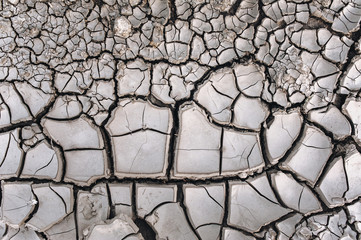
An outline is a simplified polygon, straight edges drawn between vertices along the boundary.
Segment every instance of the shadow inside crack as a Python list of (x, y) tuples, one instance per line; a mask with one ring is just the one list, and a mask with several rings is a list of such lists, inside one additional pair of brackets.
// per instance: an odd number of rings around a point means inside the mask
[(152, 228), (148, 224), (145, 220), (140, 218), (136, 218), (134, 221), (134, 222), (138, 227), (140, 232), (144, 238), (144, 239), (151, 240), (155, 240), (156, 238), (156, 234)]

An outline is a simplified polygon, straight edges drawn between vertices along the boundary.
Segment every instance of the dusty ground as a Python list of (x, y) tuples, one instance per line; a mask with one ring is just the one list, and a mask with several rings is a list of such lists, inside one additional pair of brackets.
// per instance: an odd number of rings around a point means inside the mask
[(2, 0), (0, 7), (0, 154), (1, 210), (0, 234), (4, 239), (21, 240), (50, 239), (54, 240), (99, 239), (239, 240), (258, 239), (361, 239), (361, 71), (360, 42), (361, 0), (314, 1), (290, 0), (142, 0)]

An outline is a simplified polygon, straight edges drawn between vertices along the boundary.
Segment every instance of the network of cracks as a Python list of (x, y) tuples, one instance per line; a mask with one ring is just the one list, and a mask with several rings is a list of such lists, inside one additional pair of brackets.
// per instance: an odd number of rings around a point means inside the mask
[(3, 0), (0, 5), (0, 172), (1, 186), (0, 233), (2, 239), (23, 240), (103, 239), (132, 240), (140, 239), (199, 240), (305, 239), (336, 240), (361, 240), (361, 44), (360, 40), (361, 0), (120, 0)]

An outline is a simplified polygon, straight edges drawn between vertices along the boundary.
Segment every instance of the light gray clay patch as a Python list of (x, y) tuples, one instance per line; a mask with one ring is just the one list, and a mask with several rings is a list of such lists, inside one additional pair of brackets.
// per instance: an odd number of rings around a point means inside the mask
[(223, 175), (242, 172), (251, 172), (260, 169), (265, 166), (263, 159), (259, 135), (256, 133), (252, 133), (240, 132), (228, 130), (224, 130), (223, 134), (222, 151), (222, 162), (221, 169)]
[[(126, 215), (120, 215), (113, 220), (102, 223), (98, 223), (93, 226), (89, 229), (86, 230), (85, 239), (89, 240), (108, 239), (126, 239), (126, 237), (130, 235), (135, 234), (140, 230), (131, 219), (131, 218)], [(141, 235), (134, 235), (132, 236), (139, 240), (145, 240)]]
[(204, 113), (199, 107), (194, 104), (190, 105), (184, 105), (180, 114), (180, 136), (177, 143), (175, 166), (175, 176), (185, 176), (189, 174), (195, 176), (199, 175), (218, 174), (219, 170), (221, 138), (221, 128), (214, 126), (208, 122)]
[(269, 223), (277, 220), (291, 211), (291, 210), (283, 207), (276, 198), (273, 192), (266, 176), (262, 176), (254, 179), (248, 182), (230, 182), (230, 196), (228, 204), (230, 213), (228, 217), (228, 223), (232, 226), (238, 227), (249, 232), (256, 232), (260, 230), (262, 226), (269, 224)]
[(38, 208), (36, 212), (26, 225), (38, 231), (42, 231), (46, 230), (63, 219), (69, 214), (73, 211), (73, 190), (71, 186), (61, 185), (37, 184), (32, 185), (33, 190), (38, 202)]
[(86, 228), (93, 224), (95, 224), (99, 222), (104, 221), (108, 218), (109, 211), (110, 211), (109, 207), (108, 196), (106, 186), (102, 184), (103, 185), (96, 185), (90, 192), (84, 191), (78, 192), (77, 199), (77, 210), (76, 214), (77, 228), (77, 232), (80, 239), (84, 234), (88, 233), (88, 230)]
[(184, 202), (187, 209), (188, 215), (190, 218), (194, 228), (195, 228), (202, 239), (216, 239), (216, 237), (220, 235), (220, 231), (221, 229), (220, 224), (222, 223), (225, 205), (225, 189), (224, 185), (200, 185), (202, 186), (184, 185)]
[(279, 159), (283, 157), (287, 151), (291, 148), (296, 139), (299, 135), (301, 130), (302, 124), (302, 117), (299, 111), (289, 113), (285, 112), (275, 112), (273, 120), (265, 130), (265, 137), (267, 149), (270, 159), (272, 163), (276, 163)]
[(321, 206), (316, 197), (313, 193), (307, 186), (300, 183), (295, 180), (291, 175), (285, 174), (281, 172), (278, 172), (272, 175), (273, 180), (273, 184), (281, 199), (284, 204), (293, 209), (304, 214), (308, 214), (322, 210)]
[(35, 207), (38, 203), (32, 190), (31, 183), (8, 183), (2, 182), (2, 205), (1, 203), (2, 208), (1, 215), (2, 219), (8, 224), (16, 228), (22, 225), (33, 211)]
[(330, 105), (330, 106), (316, 110), (310, 111), (309, 116), (310, 120), (318, 124), (326, 129), (326, 130), (331, 132), (336, 139), (340, 139), (345, 138), (350, 135), (351, 135), (351, 130), (352, 130), (349, 122), (347, 118), (343, 115), (339, 109), (332, 105)]
[(69, 0), (65, 1), (1, 0), (0, 8), (0, 238), (10, 240), (97, 240), (101, 239), (142, 240), (254, 240), (258, 239), (297, 240), (313, 239), (328, 240), (355, 240), (361, 237), (361, 57), (360, 23), (361, 19), (361, 0), (152, 0)]
[(112, 184), (108, 184), (109, 188), (110, 196), (112, 201), (111, 204), (114, 209), (116, 215), (124, 214), (130, 217), (133, 217), (132, 200), (132, 195), (133, 193), (131, 184), (119, 184), (116, 183)]
[(351, 120), (352, 121), (355, 133), (354, 132), (353, 137), (360, 146), (361, 142), (361, 110), (361, 101), (358, 99), (353, 99), (349, 98), (343, 106), (343, 111)]
[(137, 201), (136, 203), (137, 209), (137, 213), (139, 217), (143, 218), (147, 216), (152, 213), (154, 209), (163, 204), (171, 202), (176, 202), (176, 187), (171, 185), (166, 186), (158, 185), (153, 185), (137, 184), (136, 196)]
[(13, 130), (13, 131), (1, 134), (0, 137), (0, 147), (1, 151), (0, 152), (1, 160), (0, 169), (1, 177), (2, 179), (8, 177), (12, 176), (16, 176), (18, 174), (23, 154), (23, 150), (19, 147), (19, 131), (20, 130), (17, 129)]
[(35, 176), (39, 178), (47, 178), (59, 180), (61, 178), (63, 163), (58, 149), (52, 149), (47, 142), (41, 142), (41, 143), (30, 149), (26, 154), (24, 161), (24, 166), (22, 172), (22, 177), (33, 177)]
[(282, 165), (283, 168), (288, 169), (298, 174), (298, 176), (304, 179), (310, 183), (314, 184), (320, 175), (328, 160), (332, 152), (332, 147), (331, 139), (325, 135), (322, 131), (315, 127), (306, 124), (303, 134), (302, 138)]
[(139, 101), (123, 100), (115, 110), (111, 120), (106, 127), (110, 133), (113, 145), (113, 153), (115, 157), (115, 171), (118, 176), (134, 176), (138, 174), (153, 176), (163, 176), (166, 168), (166, 161), (168, 153), (169, 137), (169, 133), (172, 126), (171, 121), (172, 117), (168, 108), (159, 108), (147, 102)]
[(157, 235), (160, 239), (166, 237), (171, 240), (182, 239), (186, 240), (197, 239), (197, 238), (192, 229), (188, 224), (183, 210), (178, 203), (167, 203), (156, 208), (152, 215), (149, 215), (145, 220), (157, 231)]
[(45, 231), (46, 236), (51, 239), (57, 240), (66, 239), (76, 239), (77, 232), (76, 231), (75, 220), (74, 213), (71, 213), (64, 218), (64, 219), (57, 223), (52, 226), (52, 227)]

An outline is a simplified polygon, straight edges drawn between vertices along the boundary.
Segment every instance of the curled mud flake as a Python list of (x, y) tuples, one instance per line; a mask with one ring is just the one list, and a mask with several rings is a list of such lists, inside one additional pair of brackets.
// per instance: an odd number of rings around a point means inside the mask
[(90, 240), (95, 240), (104, 238), (107, 239), (128, 239), (125, 237), (132, 235), (136, 238), (133, 239), (144, 240), (141, 234), (135, 235), (140, 230), (137, 226), (132, 220), (131, 218), (126, 215), (121, 215), (113, 219), (98, 223), (86, 230), (85, 239)]

